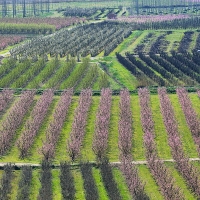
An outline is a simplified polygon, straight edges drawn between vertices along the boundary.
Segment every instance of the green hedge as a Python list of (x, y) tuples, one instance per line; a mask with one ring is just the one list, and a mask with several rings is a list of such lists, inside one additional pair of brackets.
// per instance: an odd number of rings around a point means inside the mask
[[(198, 91), (196, 90), (200, 90), (200, 85), (196, 86), (185, 86), (185, 87), (189, 93), (196, 92)], [(35, 89), (18, 88), (13, 89), (9, 88), (5, 88), (8, 89), (13, 90), (14, 92), (14, 94), (18, 95), (22, 93), (22, 91), (30, 90), (34, 90)], [(151, 94), (157, 94), (158, 92), (157, 93), (158, 86), (150, 86), (148, 88)], [(175, 94), (176, 92), (176, 86), (172, 86), (174, 87), (166, 87), (168, 94)], [(42, 95), (43, 93), (46, 89), (36, 89), (36, 95)], [(58, 96), (62, 95), (60, 94), (65, 90), (55, 90), (54, 93), (54, 95)], [(93, 96), (99, 96), (101, 95), (101, 91), (93, 90)], [(118, 95), (120, 94), (120, 90), (112, 90), (112, 95)], [(138, 93), (138, 89), (134, 90), (129, 90), (130, 94), (134, 94), (137, 95)], [(81, 92), (82, 91), (74, 91), (74, 96), (79, 96)], [(0, 91), (1, 93), (4, 88), (0, 88)]]

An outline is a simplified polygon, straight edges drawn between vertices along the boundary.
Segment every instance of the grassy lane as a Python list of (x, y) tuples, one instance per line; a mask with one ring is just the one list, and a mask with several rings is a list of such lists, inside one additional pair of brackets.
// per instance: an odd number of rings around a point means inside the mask
[(90, 88), (92, 88), (94, 84), (94, 80), (95, 82), (98, 76), (99, 76), (98, 71), (99, 71), (99, 67), (95, 64), (91, 65), (90, 65), (87, 71), (82, 79), (76, 87), (75, 89), (79, 91), (83, 89)]
[(80, 170), (81, 169), (74, 169), (72, 172), (72, 173), (74, 177), (75, 191), (76, 189), (75, 198), (77, 200), (85, 200), (85, 196), (83, 182), (82, 176)]
[(78, 105), (78, 98), (80, 97), (73, 97), (72, 102), (69, 108), (68, 114), (65, 121), (61, 132), (60, 137), (57, 144), (55, 155), (55, 162), (58, 163), (61, 161), (69, 161), (70, 159), (70, 158), (67, 152), (66, 153), (67, 145), (67, 139), (69, 138), (73, 121), (74, 120), (75, 110)]
[(4, 171), (4, 170), (0, 170), (0, 179), (1, 181)]
[(133, 52), (137, 45), (141, 43), (144, 38), (148, 33), (148, 31), (142, 31), (142, 32), (138, 38), (131, 44), (127, 47), (126, 51), (131, 52)]
[(169, 148), (168, 142), (168, 138), (167, 134), (163, 120), (162, 115), (159, 104), (160, 104), (159, 97), (158, 95), (151, 95), (151, 106), (153, 119), (154, 123), (155, 135), (155, 140), (157, 145), (158, 155), (160, 158), (167, 159), (172, 158), (171, 153), (170, 146)]
[(40, 179), (39, 181), (40, 174), (40, 170), (33, 170), (32, 173), (31, 187), (29, 188), (31, 188), (30, 191), (30, 200), (36, 200), (39, 194), (39, 190), (41, 186)]
[[(63, 80), (59, 87), (59, 89), (64, 89), (74, 87), (74, 83), (75, 85), (77, 81), (81, 81), (78, 79), (82, 78), (81, 79), (83, 78), (81, 76), (84, 74), (79, 74), (79, 72), (81, 69), (80, 70), (81, 65), (79, 62), (75, 67), (73, 71), (72, 71), (70, 75), (67, 79)], [(86, 69), (82, 72), (85, 73), (87, 70)]]
[(60, 65), (60, 66), (48, 80), (44, 83), (43, 88), (45, 89), (49, 88), (53, 88), (58, 85), (58, 83), (62, 80), (58, 79), (57, 80), (57, 75), (58, 75), (60, 71), (62, 71), (65, 66), (67, 62), (59, 60), (61, 61), (59, 61)]
[(114, 179), (117, 184), (120, 194), (122, 198), (122, 200), (131, 200), (132, 198), (127, 186), (127, 185), (123, 176), (121, 172), (118, 168), (113, 168), (112, 170)]
[(111, 77), (113, 77), (119, 81), (120, 83), (130, 90), (134, 90), (135, 89), (137, 85), (137, 81), (136, 77), (131, 74), (129, 70), (128, 70), (120, 63), (118, 61), (116, 57), (106, 57), (101, 61), (106, 61), (106, 66), (109, 73)]
[(62, 196), (60, 182), (60, 176), (59, 178), (60, 174), (60, 170), (56, 169), (52, 169), (52, 186), (53, 196), (53, 200), (62, 200)]
[(122, 53), (123, 56), (125, 52), (129, 50), (126, 49), (130, 47), (129, 46), (133, 44), (136, 40), (142, 33), (142, 31), (136, 30), (137, 31), (133, 31), (131, 35), (127, 38), (124, 38), (126, 39), (113, 50), (115, 51), (113, 51), (108, 55), (111, 56), (115, 56), (116, 51), (117, 52)]
[(114, 161), (118, 161), (119, 156), (118, 141), (118, 130), (119, 112), (119, 101), (120, 97), (118, 96), (112, 96), (111, 114), (110, 121), (109, 129), (108, 144), (108, 149), (107, 154), (110, 162)]
[(92, 90), (100, 90), (99, 85), (100, 81), (100, 77), (97, 77), (97, 78), (93, 85)]
[(192, 161), (192, 163), (196, 168), (199, 172), (200, 174), (200, 161)]
[(198, 157), (197, 150), (196, 152), (196, 147), (193, 140), (192, 136), (186, 122), (185, 117), (180, 104), (178, 100), (178, 96), (174, 94), (170, 94), (172, 95), (169, 95), (174, 111), (176, 120), (177, 120), (179, 132), (181, 137), (183, 148), (187, 156), (191, 157), (190, 158), (194, 157)]
[(22, 88), (26, 87), (27, 84), (36, 76), (42, 71), (45, 66), (45, 63), (41, 60), (37, 61), (39, 62), (33, 63), (31, 64), (29, 68), (30, 69), (28, 69), (19, 77), (14, 81), (10, 87), (13, 88)]
[(200, 120), (200, 100), (197, 94), (195, 93), (189, 93), (189, 96), (193, 107), (197, 114)]
[(30, 65), (29, 61), (26, 61), (22, 63), (18, 63), (14, 69), (9, 72), (3, 75), (5, 76), (1, 77), (0, 82), (0, 87), (3, 88), (7, 88), (5, 87), (9, 88), (9, 86), (11, 86), (13, 82), (25, 72), (30, 66)]
[(10, 198), (8, 199), (12, 200), (15, 200), (17, 196), (19, 182), (20, 178), (20, 174), (21, 170), (14, 170), (13, 172), (13, 176), (11, 184), (12, 190), (11, 188)]
[(184, 199), (188, 199), (191, 200), (196, 199), (191, 192), (187, 187), (186, 183), (184, 179), (179, 173), (176, 169), (174, 165), (174, 163), (166, 162), (165, 164), (172, 175), (174, 179), (175, 183), (182, 191), (184, 195)]
[(152, 44), (154, 44), (158, 36), (162, 34), (161, 33), (160, 31), (156, 32), (158, 31), (149, 31), (149, 33), (153, 33), (152, 34), (151, 38), (149, 38), (145, 41), (143, 41), (141, 42), (145, 44), (144, 48), (144, 52), (145, 54), (149, 54), (149, 52), (151, 48)]
[(164, 198), (161, 193), (160, 194), (159, 187), (157, 185), (150, 172), (146, 165), (138, 165), (138, 170), (140, 179), (145, 183), (145, 188), (144, 186), (146, 194), (150, 197), (151, 200), (164, 200)]
[(86, 129), (86, 133), (83, 142), (83, 146), (81, 152), (81, 158), (85, 161), (89, 161), (87, 160), (94, 161), (95, 159), (95, 155), (92, 150), (92, 144), (94, 135), (95, 127), (96, 116), (98, 109), (100, 98), (101, 97), (93, 97), (93, 100), (91, 106), (89, 110), (87, 122)]
[[(109, 87), (114, 90), (117, 90), (121, 88), (120, 84), (115, 81), (109, 74), (105, 74), (107, 73), (105, 72), (99, 67), (98, 72), (98, 78), (97, 76), (96, 80), (93, 85), (92, 89), (95, 90), (101, 90), (102, 86), (102, 84), (105, 84), (104, 80), (107, 81), (108, 81)], [(105, 78), (102, 77), (105, 76)]]
[(132, 96), (131, 97), (131, 108), (133, 120), (133, 159), (136, 160), (145, 160), (145, 149), (143, 145), (143, 133), (144, 135), (142, 128), (140, 117), (140, 108), (138, 95), (134, 95)]
[(194, 34), (192, 36), (192, 40), (189, 47), (189, 52), (191, 53), (194, 48), (195, 48), (196, 42), (199, 32), (195, 31), (194, 30)]
[(173, 33), (166, 36), (166, 40), (170, 42), (167, 48), (167, 50), (168, 54), (171, 50), (177, 50), (177, 49), (179, 46), (179, 44), (181, 40), (184, 35), (183, 30), (176, 30), (172, 32)]
[(19, 152), (17, 146), (16, 147), (15, 143), (20, 136), (20, 135), (23, 130), (23, 128), (28, 118), (29, 117), (32, 110), (37, 101), (36, 99), (38, 98), (35, 98), (31, 106), (28, 111), (25, 115), (20, 125), (16, 131), (12, 141), (12, 144), (10, 149), (6, 155), (1, 157), (0, 156), (0, 161), (3, 162), (24, 162), (24, 161), (19, 159)]
[(32, 79), (26, 87), (27, 88), (42, 88), (44, 83), (45, 82), (52, 76), (55, 70), (59, 67), (61, 66), (58, 64), (54, 64), (55, 60), (51, 60), (49, 61), (48, 61), (43, 69), (37, 76)]
[(111, 89), (115, 90), (119, 90), (121, 88), (120, 84), (119, 84), (110, 76), (108, 76), (109, 86)]
[(109, 200), (109, 198), (107, 194), (107, 192), (104, 186), (100, 172), (100, 170), (96, 168), (92, 168), (93, 175), (98, 191), (99, 196), (99, 200)]
[(117, 58), (112, 58), (112, 64), (110, 68), (110, 70), (113, 70), (113, 73), (112, 71), (114, 78), (115, 76), (117, 80), (121, 82), (124, 86), (130, 90), (134, 90), (135, 89), (137, 84), (137, 80), (136, 77), (131, 74), (129, 70), (128, 70), (121, 64), (117, 61)]

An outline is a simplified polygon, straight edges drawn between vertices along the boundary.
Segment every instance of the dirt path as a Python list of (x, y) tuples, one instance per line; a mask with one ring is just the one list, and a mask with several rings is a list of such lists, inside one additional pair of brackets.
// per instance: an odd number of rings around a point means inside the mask
[[(11, 165), (13, 165), (15, 170), (17, 170), (21, 169), (21, 167), (25, 165), (32, 166), (32, 168), (41, 168), (41, 164), (31, 163), (12, 163), (11, 161)], [(141, 161), (133, 161), (132, 163), (136, 165), (146, 165), (147, 163), (147, 161), (145, 160)], [(0, 162), (0, 169), (3, 169), (6, 164), (9, 164), (6, 162)], [(109, 163), (113, 166), (117, 166), (121, 164), (121, 162), (111, 162)], [(165, 162), (175, 162), (175, 160), (173, 159), (166, 159), (161, 161)], [(200, 161), (200, 158), (189, 158), (189, 161)], [(52, 164), (51, 167), (54, 168), (59, 168), (60, 166), (61, 165), (56, 165)], [(72, 164), (71, 166), (77, 167), (81, 164), (78, 163), (74, 163), (76, 164)], [(91, 161), (90, 164), (95, 166), (97, 165), (95, 161)]]

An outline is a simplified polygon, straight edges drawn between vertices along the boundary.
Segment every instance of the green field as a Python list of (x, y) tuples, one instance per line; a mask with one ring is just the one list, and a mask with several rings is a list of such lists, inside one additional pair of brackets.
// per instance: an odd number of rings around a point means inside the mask
[[(42, 142), (45, 138), (45, 130), (52, 119), (52, 115), (60, 98), (55, 96), (50, 106), (33, 144), (28, 157), (24, 159), (19, 159), (19, 151), (15, 144), (17, 138), (19, 138), (25, 124), (29, 117), (31, 111), (39, 98), (38, 96), (35, 96), (34, 104), (24, 118), (22, 123), (17, 131), (11, 148), (5, 155), (0, 158), (0, 162), (27, 163), (40, 163), (42, 159), (42, 156), (39, 152)], [(159, 99), (157, 95), (151, 95), (151, 107), (155, 126), (156, 140), (156, 146), (158, 150), (159, 157), (162, 159), (170, 159), (172, 158), (170, 149), (167, 140), (167, 134), (165, 129), (160, 111), (159, 103)], [(134, 161), (145, 160), (145, 150), (143, 144), (143, 133), (140, 118), (140, 112), (139, 99), (137, 95), (131, 95), (131, 107), (133, 123), (133, 140), (132, 155)], [(88, 114), (86, 130), (80, 156), (76, 161), (76, 163), (89, 161), (94, 163), (95, 159), (95, 156), (92, 150), (92, 142), (94, 134), (95, 126), (94, 126), (100, 98), (94, 96), (92, 99), (92, 103)], [(183, 112), (180, 107), (176, 94), (171, 94), (170, 97), (178, 124), (182, 143), (185, 152), (188, 157), (193, 158), (198, 157), (197, 151), (190, 132), (186, 124)], [(69, 137), (71, 131), (75, 110), (78, 105), (78, 98), (74, 96), (57, 144), (55, 157), (52, 164), (59, 164), (60, 161), (71, 161), (66, 150), (68, 146), (66, 142)], [(119, 96), (113, 96), (112, 99), (110, 125), (109, 132), (107, 156), (112, 163), (119, 160), (118, 140), (119, 100)], [(163, 199), (163, 198), (156, 183), (146, 165), (138, 165), (139, 175), (140, 179), (145, 183), (145, 191), (152, 200)], [(176, 185), (180, 187), (186, 199), (196, 199), (193, 194), (187, 187), (184, 180), (176, 169), (173, 163), (166, 162), (166, 167), (172, 174)], [(76, 199), (85, 199), (86, 192), (83, 186), (84, 181), (79, 167), (72, 167), (72, 171), (76, 191), (75, 195)], [(112, 171), (113, 177), (120, 192), (122, 199), (131, 199), (131, 196), (128, 190), (120, 170), (113, 166)], [(93, 175), (100, 199), (109, 199), (99, 168), (92, 167), (92, 175)], [(62, 199), (60, 180), (60, 169), (52, 169), (52, 183), (53, 199)], [(41, 170), (39, 169), (33, 169), (33, 176), (31, 181), (30, 194), (30, 199), (36, 199), (38, 195), (41, 184), (38, 178)], [(12, 185), (11, 190), (11, 199), (15, 199), (20, 178), (20, 171), (13, 171)], [(197, 105), (199, 100), (194, 92), (189, 95), (194, 108), (200, 117), (200, 112)], [(7, 114), (19, 97), (15, 95), (15, 100), (7, 107), (5, 112), (1, 118), (1, 123), (6, 118)], [(199, 162), (193, 162), (196, 167), (200, 168)], [(0, 178), (2, 175), (2, 170), (0, 170)]]
[[(200, 182), (199, 135), (195, 136), (190, 129), (176, 92), (176, 87), (186, 87), (192, 107), (196, 113), (197, 127), (200, 122), (200, 93), (196, 94), (200, 89), (200, 33), (198, 25), (199, 21), (199, 7), (192, 2), (184, 1), (183, 5), (177, 7), (178, 1), (161, 1), (156, 3), (152, 1), (140, 0), (135, 2), (118, 0), (112, 1), (92, 1), (51, 3), (47, 13), (47, 5), (36, 4), (36, 15), (42, 17), (52, 17), (52, 21), (59, 17), (59, 24), (64, 18), (65, 7), (72, 13), (72, 18), (77, 17), (82, 22), (66, 24), (59, 30), (55, 28), (57, 24), (53, 24), (53, 35), (48, 31), (42, 34), (40, 28), (36, 27), (37, 33), (31, 34), (25, 29), (20, 29), (20, 23), (16, 25), (26, 38), (32, 38), (31, 42), (27, 39), (21, 43), (6, 47), (0, 51), (1, 60), (0, 71), (0, 144), (8, 144), (5, 149), (0, 146), (0, 200), (38, 199), (59, 200), (65, 199), (76, 200), (129, 200), (134, 199), (130, 183), (137, 175), (144, 186), (144, 191), (150, 200), (160, 200), (167, 199), (162, 192), (163, 187), (152, 171), (147, 148), (144, 128), (138, 91), (140, 87), (148, 87), (150, 94), (149, 108), (152, 114), (153, 140), (156, 149), (151, 154), (162, 161), (163, 174), (167, 173), (174, 181), (173, 185), (179, 187), (183, 199), (190, 200), (200, 199), (200, 194), (193, 192), (187, 181), (188, 177), (183, 176), (175, 161), (168, 133), (166, 129), (157, 88), (166, 87), (173, 110), (184, 155), (195, 171), (192, 178), (197, 176), (196, 185), (199, 189)], [(128, 177), (123, 172), (123, 167), (131, 163), (122, 163), (125, 154), (119, 144), (122, 110), (120, 92), (123, 88), (127, 88), (130, 94), (130, 111), (128, 106), (123, 111), (131, 115), (131, 140), (130, 138), (131, 149), (127, 157), (136, 164), (131, 165), (131, 170), (137, 170)], [(188, 14), (181, 19), (178, 27), (172, 22), (166, 22), (166, 28), (163, 28), (162, 22), (150, 22), (142, 24), (122, 22), (107, 19), (107, 14), (113, 14), (119, 19), (125, 17), (126, 21), (129, 15), (138, 13), (158, 19), (159, 13), (161, 18), (166, 14)], [(93, 142), (98, 130), (97, 123), (105, 123), (105, 116), (100, 115), (109, 109), (109, 125), (103, 134), (107, 134), (105, 155), (104, 160), (109, 160), (109, 165), (95, 154)], [(112, 91), (110, 108), (106, 103), (101, 105), (103, 88), (110, 88)], [(31, 105), (27, 103), (23, 97), (27, 90), (35, 90)], [(47, 149), (54, 150), (53, 157), (49, 156), (49, 163), (44, 164), (44, 144)], [(80, 151), (74, 158), (72, 152), (68, 152), (73, 138)], [(25, 144), (32, 141), (26, 155), (23, 157), (18, 143)], [(31, 177), (27, 179), (29, 174), (24, 174), (24, 168), (17, 165), (32, 165)], [(18, 4), (15, 19), (22, 17), (23, 6)], [(32, 5), (27, 5), (26, 17), (34, 16)], [(73, 93), (63, 100), (62, 96), (67, 89), (73, 89)], [(8, 12), (4, 19), (12, 16), (12, 4), (7, 5)], [(7, 170), (6, 166), (2, 167), (5, 163), (16, 163), (16, 167)], [(6, 88), (14, 91), (12, 95), (5, 98), (4, 93)], [(83, 100), (84, 92), (92, 90), (88, 98), (91, 102)], [(24, 140), (18, 140), (27, 133), (31, 134)], [(11, 31), (12, 26), (2, 31)], [(45, 97), (45, 91), (49, 91), (49, 96)], [(155, 162), (154, 170), (159, 171)], [(5, 14), (0, 9), (0, 17)], [(11, 138), (6, 140), (5, 133)], [(68, 168), (63, 168), (65, 161)], [(2, 197), (4, 190), (7, 196)], [(41, 195), (46, 192), (47, 198)], [(74, 135), (76, 127), (78, 135)], [(65, 108), (70, 99), (69, 107)], [(191, 18), (186, 17), (196, 14)], [(16, 125), (17, 120), (22, 120)], [(63, 197), (68, 193), (68, 198)], [(123, 138), (127, 143), (127, 138)]]
[[(42, 142), (45, 138), (45, 131), (47, 128), (60, 97), (55, 96), (53, 101), (49, 108), (40, 128), (36, 138), (30, 151), (30, 156), (24, 159), (19, 159), (19, 151), (15, 144), (15, 142), (22, 132), (25, 124), (29, 117), (31, 110), (36, 103), (39, 97), (35, 95), (34, 105), (30, 109), (23, 120), (23, 122), (17, 132), (11, 148), (6, 155), (0, 158), (0, 162), (18, 162), (39, 163), (43, 156), (38, 152), (42, 145)], [(151, 107), (155, 125), (156, 143), (159, 155), (161, 159), (170, 159), (172, 158), (169, 146), (167, 140), (167, 135), (160, 110), (159, 103), (159, 99), (157, 95), (151, 95)], [(86, 128), (85, 127), (86, 132), (81, 150), (81, 154), (77, 162), (84, 161), (95, 161), (95, 156), (92, 150), (92, 142), (94, 135), (96, 115), (98, 110), (99, 98), (94, 96), (92, 99), (92, 103), (89, 110)], [(143, 145), (143, 133), (140, 118), (140, 109), (138, 96), (133, 95), (131, 98), (131, 106), (133, 122), (133, 146), (132, 150), (133, 160), (145, 160), (145, 153)], [(174, 110), (177, 121), (179, 125), (179, 130), (184, 150), (187, 156), (191, 158), (195, 158), (198, 157), (195, 145), (188, 127), (185, 120), (184, 114), (181, 108), (176, 94), (171, 94), (170, 97)], [(60, 161), (71, 161), (66, 150), (67, 148), (67, 138), (69, 138), (72, 126), (75, 110), (78, 105), (78, 97), (73, 97), (72, 102), (70, 106), (69, 111), (63, 126), (60, 137), (57, 144), (55, 158), (53, 162), (58, 165)], [(111, 162), (118, 161), (119, 159), (118, 143), (118, 139), (119, 101), (119, 97), (113, 96), (112, 100), (110, 125), (109, 132), (107, 156)], [(1, 123), (6, 118), (7, 114), (19, 97), (16, 96), (14, 101), (6, 110), (1, 118)], [(198, 101), (197, 94), (190, 94), (192, 105), (198, 105)], [(200, 114), (200, 110), (195, 106), (194, 107), (199, 116)]]

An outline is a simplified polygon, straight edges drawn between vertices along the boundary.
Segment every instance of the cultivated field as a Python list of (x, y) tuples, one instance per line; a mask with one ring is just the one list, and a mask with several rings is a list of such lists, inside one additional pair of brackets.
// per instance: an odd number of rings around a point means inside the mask
[(0, 21), (0, 105), (0, 200), (44, 199), (117, 200), (125, 199), (151, 200), (164, 199), (169, 200), (200, 199), (200, 58), (199, 3), (194, 1), (142, 1), (132, 1), (82, 2), (35, 2), (20, 5), (13, 2), (3, 3), (1, 11), (2, 17)]

